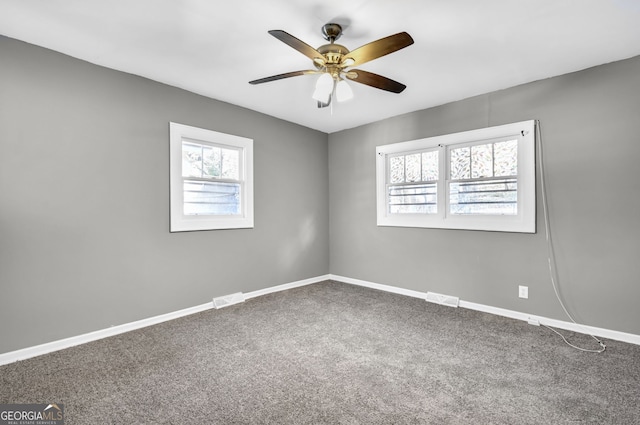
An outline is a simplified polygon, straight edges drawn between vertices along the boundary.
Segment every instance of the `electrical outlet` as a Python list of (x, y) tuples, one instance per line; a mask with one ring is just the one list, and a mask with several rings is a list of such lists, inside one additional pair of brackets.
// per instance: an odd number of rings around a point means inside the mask
[(521, 298), (528, 299), (528, 288), (529, 287), (520, 285), (519, 288), (519, 297)]

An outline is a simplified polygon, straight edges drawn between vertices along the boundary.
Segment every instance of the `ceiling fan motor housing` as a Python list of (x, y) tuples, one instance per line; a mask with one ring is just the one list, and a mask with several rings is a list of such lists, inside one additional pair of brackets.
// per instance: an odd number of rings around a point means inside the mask
[(339, 64), (342, 60), (342, 58), (350, 52), (346, 47), (338, 44), (327, 44), (319, 47), (317, 50), (319, 52), (327, 59), (327, 63), (335, 64)]
[(331, 74), (335, 80), (339, 78), (341, 70), (346, 66), (343, 63), (343, 59), (350, 51), (344, 46), (334, 43), (342, 35), (342, 28), (339, 24), (333, 23), (327, 23), (322, 28), (322, 33), (324, 37), (330, 43), (319, 47), (317, 51), (323, 55), (322, 61), (314, 61), (316, 68), (323, 70)]

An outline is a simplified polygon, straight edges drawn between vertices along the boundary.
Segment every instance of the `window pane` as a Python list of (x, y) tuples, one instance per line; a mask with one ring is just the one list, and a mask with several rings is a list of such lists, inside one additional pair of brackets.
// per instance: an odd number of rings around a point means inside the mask
[(222, 148), (218, 147), (187, 142), (183, 142), (182, 149), (182, 177), (196, 177), (203, 178), (240, 180), (240, 150)]
[(467, 182), (451, 183), (449, 191), (450, 199), (450, 212), (453, 214), (472, 214), (517, 215), (517, 179), (511, 178), (509, 179), (495, 179), (477, 182)]
[(422, 152), (422, 181), (431, 181), (438, 180), (439, 168), (438, 155), (438, 151), (432, 151), (428, 152)]
[(202, 147), (203, 146), (184, 142), (182, 144), (182, 177), (202, 177)]
[(466, 179), (470, 178), (470, 150), (469, 147), (453, 149), (450, 152), (450, 167), (451, 179), (455, 180), (460, 179)]
[(389, 202), (389, 213), (393, 214), (412, 213), (434, 214), (437, 213), (437, 190), (436, 183), (428, 183), (430, 184), (406, 185), (401, 185), (389, 186), (388, 192)]
[(216, 147), (207, 146), (203, 146), (203, 173), (202, 177), (220, 178), (221, 158), (221, 149)]
[(221, 177), (225, 179), (239, 180), (239, 151), (230, 149), (222, 149), (222, 158)]
[(240, 195), (241, 185), (236, 183), (210, 182), (190, 181), (184, 181), (184, 215), (236, 215), (240, 214)]
[(471, 178), (493, 177), (493, 165), (492, 144), (486, 144), (482, 145), (471, 146)]
[(421, 177), (421, 156), (418, 152), (417, 154), (405, 155), (406, 173), (406, 182), (413, 182), (420, 181)]
[(517, 175), (517, 150), (518, 144), (517, 140), (512, 140), (510, 141), (494, 143), (494, 158), (495, 176), (513, 176)]
[(390, 183), (401, 183), (405, 181), (404, 172), (405, 168), (404, 167), (404, 156), (390, 157), (390, 166), (391, 170), (390, 177)]

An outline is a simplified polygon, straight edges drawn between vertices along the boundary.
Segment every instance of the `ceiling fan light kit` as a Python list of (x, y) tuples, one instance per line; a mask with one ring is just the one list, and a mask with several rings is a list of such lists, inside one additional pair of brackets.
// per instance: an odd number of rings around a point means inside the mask
[(282, 30), (272, 30), (268, 33), (303, 54), (312, 60), (315, 70), (305, 70), (286, 73), (251, 81), (250, 84), (259, 84), (302, 75), (321, 74), (317, 81), (312, 98), (317, 101), (318, 108), (328, 107), (334, 97), (339, 103), (353, 98), (353, 92), (346, 79), (376, 88), (394, 93), (400, 93), (407, 87), (403, 84), (374, 73), (355, 69), (347, 70), (347, 68), (365, 63), (407, 47), (415, 42), (407, 32), (398, 33), (372, 42), (351, 51), (344, 46), (334, 43), (342, 34), (342, 29), (340, 25), (335, 23), (328, 23), (322, 27), (322, 34), (329, 43), (321, 46), (316, 49)]

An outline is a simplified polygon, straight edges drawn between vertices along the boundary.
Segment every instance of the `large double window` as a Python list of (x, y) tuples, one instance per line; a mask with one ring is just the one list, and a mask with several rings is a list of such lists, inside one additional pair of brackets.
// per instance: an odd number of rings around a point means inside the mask
[(388, 226), (424, 227), (535, 233), (535, 162), (534, 121), (527, 121), (507, 125), (381, 146), (377, 147), (377, 203), (378, 225)]
[(253, 215), (252, 140), (240, 137), (170, 122), (171, 213), (171, 232), (253, 227)]

